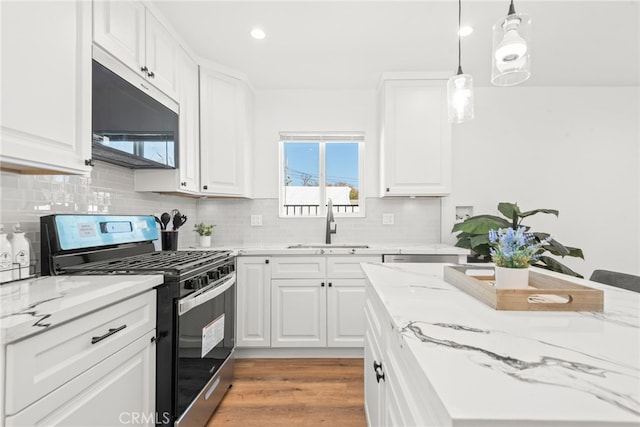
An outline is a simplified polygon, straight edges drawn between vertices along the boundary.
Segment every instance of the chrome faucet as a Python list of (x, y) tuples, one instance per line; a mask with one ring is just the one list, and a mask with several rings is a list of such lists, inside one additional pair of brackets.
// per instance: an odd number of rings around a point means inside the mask
[[(333, 212), (333, 207), (331, 198), (329, 198), (327, 204), (326, 232), (326, 237), (325, 244), (331, 244), (331, 234), (336, 234), (337, 229), (337, 225), (335, 222)], [(331, 226), (333, 222), (333, 227)]]

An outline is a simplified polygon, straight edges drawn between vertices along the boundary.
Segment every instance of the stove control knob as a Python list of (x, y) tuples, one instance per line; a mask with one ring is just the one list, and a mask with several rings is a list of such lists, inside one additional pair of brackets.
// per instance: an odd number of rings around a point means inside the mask
[(229, 266), (230, 272), (236, 271), (235, 270), (235, 265), (233, 264), (229, 264)]
[(200, 277), (200, 278), (201, 287), (205, 287), (210, 283), (208, 275), (204, 274)]
[(207, 275), (210, 280), (214, 280), (214, 281), (219, 279), (219, 272), (217, 271), (209, 271), (207, 274)]
[(187, 289), (196, 289), (194, 281), (196, 280), (194, 279), (190, 279), (186, 281), (184, 286), (186, 290)]
[(231, 271), (231, 270), (229, 265), (226, 265), (221, 267), (221, 272), (226, 275), (227, 273), (228, 275)]

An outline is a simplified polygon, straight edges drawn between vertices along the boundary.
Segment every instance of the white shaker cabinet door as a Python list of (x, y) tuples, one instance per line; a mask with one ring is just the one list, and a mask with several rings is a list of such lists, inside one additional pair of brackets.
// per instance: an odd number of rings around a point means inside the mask
[(238, 347), (269, 347), (271, 343), (271, 288), (270, 259), (262, 257), (237, 257), (237, 336), (236, 342)]
[(151, 13), (147, 11), (146, 16), (146, 60), (145, 64), (148, 69), (147, 76), (150, 82), (165, 93), (174, 99), (177, 98), (179, 56), (181, 49), (178, 43), (171, 35), (157, 20)]
[(0, 163), (3, 168), (36, 173), (86, 174), (90, 172), (91, 142), (91, 3), (66, 1), (16, 1), (0, 3), (1, 13), (1, 101), (0, 134), (1, 148)]
[(382, 122), (381, 143), (381, 160), (382, 196), (442, 196), (451, 193), (451, 128), (447, 116), (446, 80), (389, 80), (384, 82), (381, 100)]
[(364, 335), (366, 327), (364, 310), (365, 302), (365, 283), (366, 279), (333, 279), (329, 278), (327, 284), (328, 288), (327, 315), (327, 347), (364, 347)]
[(281, 279), (272, 281), (272, 347), (326, 347), (326, 282), (322, 279)]
[(126, 65), (146, 78), (146, 73), (141, 69), (145, 64), (145, 19), (146, 9), (142, 3), (137, 1), (107, 0), (93, 1), (94, 13), (94, 23), (93, 36), (94, 42)]
[(151, 341), (155, 334), (155, 328), (119, 351), (23, 410), (5, 419), (7, 427), (32, 425), (80, 426), (108, 426), (132, 424), (150, 426), (155, 426), (155, 344)]

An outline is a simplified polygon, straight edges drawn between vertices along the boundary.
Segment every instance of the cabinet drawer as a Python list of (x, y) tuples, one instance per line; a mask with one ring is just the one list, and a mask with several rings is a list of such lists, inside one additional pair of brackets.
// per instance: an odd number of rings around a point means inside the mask
[[(33, 402), (59, 387), (155, 328), (156, 314), (156, 299), (155, 290), (94, 312), (22, 341), (6, 346), (6, 388), (5, 399), (7, 415), (14, 414)], [(106, 337), (92, 344), (94, 337)], [(110, 330), (117, 330), (109, 336)]]
[(320, 278), (324, 279), (326, 275), (326, 257), (318, 256), (300, 257), (273, 257), (271, 263), (271, 278), (284, 278), (303, 279)]
[(329, 256), (327, 259), (327, 276), (331, 278), (335, 277), (338, 278), (364, 278), (365, 274), (362, 270), (360, 263), (369, 262), (381, 262), (381, 256), (358, 256), (336, 257)]

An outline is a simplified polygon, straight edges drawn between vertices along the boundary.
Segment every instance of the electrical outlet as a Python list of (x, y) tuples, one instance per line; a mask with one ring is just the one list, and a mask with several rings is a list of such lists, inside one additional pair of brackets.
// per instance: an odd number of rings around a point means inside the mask
[(392, 213), (383, 213), (382, 218), (382, 224), (385, 225), (393, 225), (394, 223), (394, 214)]
[(262, 226), (262, 215), (251, 215), (251, 226)]

